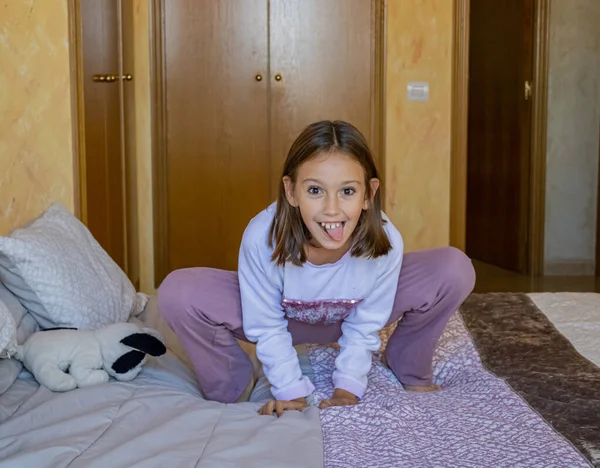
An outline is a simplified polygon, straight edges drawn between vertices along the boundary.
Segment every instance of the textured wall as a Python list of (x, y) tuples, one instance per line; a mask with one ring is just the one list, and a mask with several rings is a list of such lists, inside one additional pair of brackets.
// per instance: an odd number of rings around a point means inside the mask
[(551, 6), (548, 117), (545, 250), (546, 272), (551, 273), (593, 274), (595, 256), (596, 217), (600, 116), (600, 0), (553, 0)]
[(68, 38), (68, 23), (67, 4), (65, 0), (5, 0), (0, 3), (0, 235), (4, 235), (41, 213), (51, 202), (59, 201), (72, 210), (74, 206), (72, 131)]
[[(407, 250), (411, 250), (448, 245), (450, 210), (449, 200), (450, 186), (451, 87), (452, 55), (452, 0), (389, 0), (388, 4), (387, 21), (387, 81), (386, 104), (387, 108), (386, 145), (386, 211), (403, 236)], [(413, 81), (429, 81), (430, 95), (428, 102), (407, 101), (407, 83)]]

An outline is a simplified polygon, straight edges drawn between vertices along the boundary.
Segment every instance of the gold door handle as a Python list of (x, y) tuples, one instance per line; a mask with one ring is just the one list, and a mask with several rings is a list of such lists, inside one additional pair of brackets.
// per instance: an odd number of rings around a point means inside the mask
[(529, 100), (531, 98), (532, 92), (532, 87), (530, 82), (529, 81), (525, 81), (524, 88), (524, 96), (525, 100)]
[(276, 74), (275, 76), (275, 80), (279, 82), (280, 81), (282, 80), (282, 76), (280, 74)]
[(262, 76), (259, 74), (258, 74), (255, 76), (255, 80), (259, 82), (262, 81)]

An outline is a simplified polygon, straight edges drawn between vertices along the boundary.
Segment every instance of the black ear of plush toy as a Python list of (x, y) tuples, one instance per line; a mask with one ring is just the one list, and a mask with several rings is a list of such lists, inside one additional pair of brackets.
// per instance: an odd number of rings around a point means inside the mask
[(133, 350), (118, 358), (111, 366), (113, 371), (118, 374), (125, 374), (133, 369), (137, 366), (144, 360), (145, 354), (138, 351)]
[(120, 357), (113, 363), (112, 368), (117, 374), (125, 374), (138, 366), (145, 357), (145, 353), (154, 356), (160, 356), (166, 353), (166, 346), (157, 338), (147, 333), (134, 333), (122, 339), (121, 343), (133, 349)]
[(125, 345), (134, 349), (153, 356), (160, 356), (166, 353), (166, 347), (159, 339), (152, 335), (147, 333), (134, 333), (122, 339), (121, 342)]

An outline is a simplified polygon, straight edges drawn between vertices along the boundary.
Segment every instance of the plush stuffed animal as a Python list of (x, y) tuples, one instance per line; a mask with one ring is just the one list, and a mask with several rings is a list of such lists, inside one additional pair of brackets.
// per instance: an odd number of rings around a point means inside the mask
[(37, 332), (31, 335), (23, 345), (17, 347), (16, 357), (33, 375), (40, 384), (53, 391), (60, 392), (107, 382), (112, 375), (116, 380), (126, 381), (131, 380), (137, 376), (146, 360), (148, 354), (152, 356), (160, 356), (166, 353), (166, 348), (157, 331), (147, 328), (142, 328), (132, 323), (116, 323), (97, 330), (53, 329)]

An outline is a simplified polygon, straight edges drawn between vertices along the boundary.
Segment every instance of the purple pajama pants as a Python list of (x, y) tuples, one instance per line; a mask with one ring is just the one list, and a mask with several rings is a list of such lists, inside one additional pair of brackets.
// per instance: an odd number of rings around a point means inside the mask
[[(237, 273), (207, 268), (189, 268), (174, 271), (165, 278), (158, 291), (159, 308), (164, 318), (182, 343), (194, 367), (200, 388), (207, 399), (228, 403), (238, 400), (252, 376), (253, 367), (249, 358), (239, 345), (236, 339), (247, 341), (242, 326), (242, 313)], [(471, 292), (474, 286), (475, 275), (471, 260), (456, 248), (446, 247), (409, 253), (404, 255), (395, 301), (388, 325), (402, 318), (389, 341), (385, 352), (388, 364), (403, 385), (430, 385), (432, 380), (432, 360), (435, 347), (451, 315)], [(313, 325), (288, 319), (288, 327), (294, 344), (335, 342), (341, 337), (341, 322), (328, 325)]]

